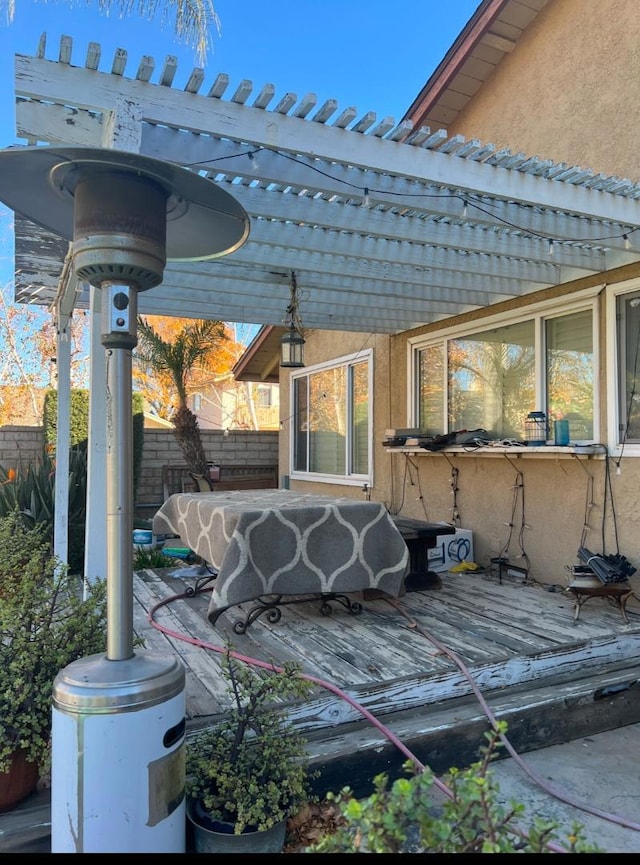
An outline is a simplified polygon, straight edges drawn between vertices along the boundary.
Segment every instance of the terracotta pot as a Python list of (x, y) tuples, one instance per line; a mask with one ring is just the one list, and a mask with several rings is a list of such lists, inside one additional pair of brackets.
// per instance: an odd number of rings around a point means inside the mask
[(240, 834), (233, 834), (233, 824), (223, 823), (211, 820), (198, 809), (197, 803), (187, 800), (186, 811), (187, 817), (191, 826), (192, 846), (195, 853), (282, 853), (284, 845), (286, 830), (286, 819), (267, 830), (262, 831), (244, 832)]
[(8, 771), (0, 774), (0, 813), (11, 810), (36, 790), (39, 778), (39, 773), (37, 765), (26, 760), (23, 750), (17, 750), (13, 756), (11, 765)]

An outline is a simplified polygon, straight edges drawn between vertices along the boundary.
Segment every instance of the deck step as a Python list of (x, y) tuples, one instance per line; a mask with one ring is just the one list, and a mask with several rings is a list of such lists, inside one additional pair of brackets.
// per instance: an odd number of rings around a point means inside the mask
[(50, 852), (51, 818), (51, 804), (50, 789), (42, 788), (31, 795), (26, 800), (11, 811), (0, 814), (0, 853), (43, 852)]
[[(520, 754), (640, 722), (640, 664), (605, 665), (582, 678), (547, 680), (533, 684), (513, 686), (485, 693), (483, 699), (493, 717), (508, 723), (507, 737), (512, 747)], [(453, 767), (464, 768), (479, 759), (479, 748), (485, 744), (484, 734), (489, 730), (489, 719), (476, 696), (466, 696), (388, 716), (383, 721), (388, 730), (424, 764), (440, 776)], [(325, 730), (309, 737), (308, 749), (313, 763), (320, 773), (316, 783), (319, 790), (338, 790), (347, 784), (361, 797), (372, 792), (372, 777), (383, 772), (393, 779), (404, 775), (403, 764), (406, 757), (383, 733), (367, 720), (339, 728), (336, 732)], [(505, 749), (500, 749), (499, 755), (509, 756)]]
[[(482, 696), (495, 718), (508, 722), (508, 740), (519, 754), (640, 722), (640, 664), (620, 663), (603, 666), (580, 678), (561, 676), (533, 684), (499, 688)], [(407, 749), (439, 776), (452, 767), (463, 768), (476, 760), (490, 722), (476, 696), (452, 698), (420, 708), (395, 713), (383, 722)], [(321, 795), (328, 790), (337, 791), (348, 784), (360, 797), (372, 793), (372, 778), (383, 771), (393, 778), (403, 776), (404, 755), (369, 720), (340, 726), (340, 731), (323, 730), (309, 736), (308, 749), (312, 764), (320, 773), (314, 786)], [(50, 845), (51, 812), (50, 791), (45, 789), (35, 794), (11, 812), (0, 815), (0, 852), (47, 852)]]

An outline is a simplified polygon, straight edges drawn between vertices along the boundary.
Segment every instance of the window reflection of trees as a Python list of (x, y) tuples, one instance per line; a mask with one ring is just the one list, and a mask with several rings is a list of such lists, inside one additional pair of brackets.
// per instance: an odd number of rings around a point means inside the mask
[(338, 475), (367, 474), (369, 470), (369, 361), (365, 360), (313, 372), (297, 377), (295, 382), (296, 430), (294, 464), (296, 470)]
[(427, 435), (435, 435), (445, 433), (445, 416), (444, 347), (441, 343), (421, 350), (419, 354), (419, 405), (419, 428)]
[(547, 400), (549, 420), (568, 419), (570, 441), (590, 440), (593, 436), (593, 343), (592, 314), (589, 310), (547, 320), (546, 325)]
[(536, 333), (541, 324), (532, 319), (480, 332), (426, 347), (419, 352), (420, 408), (419, 415), (420, 429), (430, 435), (454, 430), (484, 428), (498, 438), (523, 438), (525, 418), (531, 410), (544, 410), (551, 420), (569, 418), (571, 440), (591, 439), (593, 435), (594, 378), (593, 361), (593, 317), (591, 308), (543, 320), (544, 330), (540, 335), (543, 354), (541, 364), (545, 371), (545, 393), (536, 391)]
[(482, 427), (499, 437), (522, 436), (524, 431), (524, 420), (528, 412), (534, 408), (535, 394), (535, 369), (534, 324), (529, 321), (484, 332), (465, 338), (450, 341), (448, 347), (449, 389), (449, 429), (472, 429)]
[(351, 404), (353, 408), (353, 429), (351, 458), (352, 462), (351, 473), (366, 474), (369, 468), (369, 396), (368, 363), (358, 363), (352, 369), (352, 397)]
[(619, 412), (621, 420), (622, 441), (633, 442), (640, 442), (640, 296), (635, 293), (618, 298), (618, 319), (620, 327), (620, 367), (622, 379), (622, 394)]
[(312, 374), (309, 380), (309, 405), (310, 439), (309, 470), (313, 472), (323, 472), (345, 474), (344, 438), (346, 430), (346, 403), (345, 370), (342, 366)]

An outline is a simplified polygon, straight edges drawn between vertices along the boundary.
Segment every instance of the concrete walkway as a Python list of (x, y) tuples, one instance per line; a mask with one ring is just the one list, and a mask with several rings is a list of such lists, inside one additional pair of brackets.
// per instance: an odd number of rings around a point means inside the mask
[(555, 820), (569, 833), (575, 821), (584, 826), (586, 838), (607, 853), (640, 853), (640, 832), (574, 807), (549, 794), (520, 767), (520, 759), (543, 782), (576, 804), (584, 804), (603, 813), (640, 826), (640, 770), (637, 756), (640, 752), (640, 723), (624, 727), (575, 740), (495, 762), (493, 766), (494, 775), (500, 787), (501, 799), (505, 804), (514, 799), (525, 804), (525, 819), (521, 824), (526, 829), (535, 814), (544, 820)]

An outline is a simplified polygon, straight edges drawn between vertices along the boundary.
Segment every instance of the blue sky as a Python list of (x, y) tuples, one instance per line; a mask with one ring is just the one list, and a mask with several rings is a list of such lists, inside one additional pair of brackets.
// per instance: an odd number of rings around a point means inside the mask
[[(212, 48), (205, 64), (205, 91), (219, 71), (230, 75), (230, 93), (245, 78), (252, 80), (256, 90), (268, 82), (276, 86), (276, 100), (290, 90), (300, 97), (309, 92), (317, 93), (319, 103), (335, 97), (340, 110), (352, 105), (362, 113), (373, 110), (380, 119), (389, 115), (399, 120), (478, 6), (477, 0), (316, 0), (215, 0), (215, 8), (221, 23), (221, 34), (213, 31)], [(72, 64), (83, 65), (89, 41), (102, 44), (102, 69), (107, 69), (116, 47), (128, 50), (127, 75), (134, 75), (142, 55), (151, 55), (156, 61), (155, 81), (166, 55), (178, 56), (178, 71), (174, 86), (183, 87), (192, 69), (200, 65), (195, 49), (175, 39), (171, 24), (162, 24), (161, 15), (151, 22), (133, 14), (123, 21), (114, 10), (109, 16), (99, 12), (97, 0), (17, 0), (14, 23), (6, 23), (6, 0), (0, 1), (0, 148), (20, 142), (15, 135), (13, 82), (15, 53), (35, 54), (41, 34), (47, 34), (46, 58), (56, 59), (61, 34), (73, 38)], [(0, 205), (0, 285), (13, 279), (12, 245), (6, 229), (8, 211)]]

